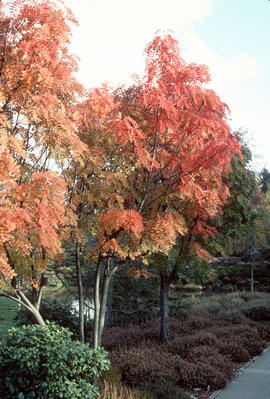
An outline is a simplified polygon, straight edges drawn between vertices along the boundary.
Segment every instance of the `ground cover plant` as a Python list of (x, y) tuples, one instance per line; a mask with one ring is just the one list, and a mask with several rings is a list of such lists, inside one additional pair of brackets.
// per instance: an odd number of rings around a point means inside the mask
[[(238, 368), (253, 357), (260, 354), (270, 340), (270, 295), (263, 293), (233, 293), (193, 299), (189, 312), (181, 313), (171, 321), (170, 328), (171, 339), (167, 344), (161, 344), (159, 340), (159, 320), (150, 320), (144, 324), (125, 327), (113, 327), (107, 330), (104, 337), (104, 345), (109, 351), (112, 364), (120, 373), (122, 382), (132, 387), (145, 386), (161, 380), (168, 384), (188, 391), (199, 390), (213, 390), (222, 388)], [(185, 302), (192, 301), (186, 298)]]

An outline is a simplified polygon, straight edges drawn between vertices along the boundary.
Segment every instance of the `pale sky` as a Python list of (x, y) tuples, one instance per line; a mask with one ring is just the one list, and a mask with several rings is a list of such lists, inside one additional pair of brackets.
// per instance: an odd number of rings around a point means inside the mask
[(142, 74), (144, 67), (143, 49), (154, 37), (157, 30), (171, 30), (173, 37), (178, 39), (183, 58), (187, 61), (208, 64), (212, 78), (211, 86), (231, 110), (231, 125), (234, 130), (241, 128), (249, 131), (250, 147), (254, 154), (254, 167), (258, 170), (265, 166), (270, 170), (270, 112), (269, 108), (270, 70), (270, 2), (266, 0), (101, 0), (65, 0), (66, 4), (72, 9), (81, 26), (73, 29), (72, 52), (80, 57), (78, 78), (87, 88), (99, 86), (103, 81), (115, 86), (132, 83), (132, 73)]

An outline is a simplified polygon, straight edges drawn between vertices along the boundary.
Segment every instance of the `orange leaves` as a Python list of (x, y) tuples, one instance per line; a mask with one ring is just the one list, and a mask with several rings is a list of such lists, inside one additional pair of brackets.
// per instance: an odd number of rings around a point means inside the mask
[[(67, 49), (70, 35), (69, 23), (75, 21), (71, 13), (61, 1), (27, 0), (1, 1), (0, 47), (5, 50), (2, 55), (2, 61), (0, 91), (0, 182), (1, 189), (0, 206), (0, 272), (6, 278), (12, 278), (12, 267), (20, 267), (25, 270), (36, 260), (36, 267), (44, 270), (47, 255), (53, 257), (61, 250), (59, 230), (66, 222), (71, 227), (75, 220), (70, 211), (66, 212), (64, 203), (66, 191), (65, 183), (57, 174), (45, 172), (48, 168), (48, 161), (53, 157), (63, 162), (70, 156), (79, 160), (86, 148), (77, 135), (77, 125), (81, 116), (73, 106), (82, 91), (82, 86), (73, 78), (73, 73), (76, 68), (75, 58), (70, 55)], [(39, 267), (41, 257), (44, 264)]]
[(182, 215), (178, 214), (177, 212), (167, 211), (161, 216), (159, 213), (156, 218), (156, 219), (149, 221), (146, 226), (146, 230), (149, 236), (151, 242), (153, 246), (154, 252), (162, 252), (167, 254), (168, 252), (176, 242), (176, 238), (180, 235), (184, 235), (187, 231), (185, 220)]
[(200, 258), (205, 259), (205, 260), (210, 262), (214, 259), (213, 258), (206, 250), (202, 248), (200, 244), (195, 242), (190, 246), (191, 250), (194, 250), (195, 254)]
[[(79, 204), (82, 197), (84, 206), (82, 214), (87, 220), (87, 228), (99, 239), (98, 248), (101, 254), (115, 255), (123, 259), (141, 256), (144, 253), (158, 252), (167, 253), (180, 237), (188, 234), (210, 236), (216, 232), (206, 223), (220, 211), (228, 196), (228, 189), (222, 185), (222, 176), (229, 171), (230, 158), (232, 154), (239, 151), (239, 146), (226, 122), (227, 107), (214, 92), (204, 86), (210, 80), (207, 66), (188, 64), (181, 58), (178, 43), (169, 35), (156, 37), (146, 48), (146, 75), (130, 88), (120, 88), (113, 94), (107, 86), (89, 91), (87, 100), (73, 109), (73, 117), (78, 123), (79, 135), (87, 149), (83, 156), (83, 170), (74, 172), (75, 189), (72, 188), (74, 205)], [(202, 250), (198, 247), (194, 248), (198, 254), (203, 255)], [(72, 177), (73, 171), (71, 167), (69, 172)]]
[(123, 210), (116, 208), (107, 212), (100, 217), (100, 230), (102, 234), (109, 237), (122, 230), (127, 232), (132, 233), (138, 238), (143, 230), (142, 217), (136, 211), (132, 210)]
[[(11, 280), (12, 280), (12, 278), (16, 276), (16, 274), (13, 268), (9, 265), (9, 261), (4, 250), (3, 250), (0, 245), (0, 272), (4, 279), (8, 281)], [(0, 280), (1, 282), (1, 278)]]
[[(73, 112), (72, 108), (78, 94), (82, 93), (82, 88), (72, 75), (76, 66), (74, 59), (68, 52), (66, 46), (69, 40), (70, 30), (68, 23), (75, 21), (70, 12), (60, 2), (34, 1), (17, 0), (17, 1), (1, 3), (1, 7), (5, 8), (5, 3), (11, 7), (5, 20), (9, 23), (1, 24), (0, 33), (0, 47), (5, 48), (2, 63), (0, 92), (1, 104), (3, 108), (0, 120), (0, 126), (7, 128), (10, 124), (13, 136), (23, 138), (25, 134), (31, 135), (33, 150), (33, 142), (37, 146), (42, 143), (53, 147), (62, 148), (62, 157), (71, 152), (78, 156), (84, 149), (76, 134), (76, 124), (72, 116)], [(25, 149), (29, 150), (29, 139), (22, 140)], [(34, 129), (38, 126), (42, 125), (43, 129)]]
[[(35, 173), (31, 182), (22, 186), (21, 191), (24, 196), (24, 205), (25, 207), (31, 215), (31, 221), (38, 234), (41, 245), (50, 255), (55, 256), (60, 250), (60, 244), (57, 231), (61, 225), (65, 225), (67, 222), (65, 215), (64, 200), (65, 186), (63, 180), (59, 178), (56, 174), (48, 173)], [(30, 192), (34, 198), (34, 202), (24, 194)]]
[(99, 123), (104, 123), (107, 119), (109, 114), (114, 108), (114, 99), (112, 95), (109, 87), (104, 84), (101, 88), (96, 88), (89, 91), (87, 99), (83, 105), (84, 118), (88, 123), (92, 124), (95, 120)]
[(99, 230), (98, 234), (99, 244), (99, 248), (102, 253), (106, 253), (109, 251), (116, 253), (121, 257), (133, 256), (132, 253), (132, 248), (134, 240), (139, 239), (144, 229), (141, 216), (135, 210), (124, 210), (116, 208), (106, 212), (99, 219)]
[(3, 256), (0, 271), (5, 278), (12, 275), (10, 269), (7, 265), (7, 261), (6, 250), (16, 252), (17, 256), (26, 257), (32, 253), (44, 251), (52, 256), (56, 255), (60, 250), (60, 244), (58, 236), (58, 228), (65, 223), (64, 192), (65, 187), (62, 180), (57, 175), (46, 173), (35, 173), (31, 181), (18, 185), (14, 180), (12, 185), (8, 184), (1, 185), (5, 196), (1, 197), (0, 206), (0, 248)]
[(136, 279), (141, 278), (139, 277), (144, 277), (146, 279), (150, 278), (154, 278), (158, 277), (154, 274), (144, 269), (141, 269), (137, 268), (134, 266), (127, 271), (127, 275)]
[(36, 289), (39, 287), (39, 281), (35, 279), (32, 279), (31, 282), (32, 287)]

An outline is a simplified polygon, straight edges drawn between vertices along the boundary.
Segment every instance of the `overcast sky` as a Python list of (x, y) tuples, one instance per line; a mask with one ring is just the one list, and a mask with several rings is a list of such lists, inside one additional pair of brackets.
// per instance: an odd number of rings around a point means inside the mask
[(65, 0), (66, 4), (72, 9), (81, 26), (73, 30), (72, 51), (80, 57), (79, 68), (79, 79), (88, 88), (98, 86), (105, 81), (114, 86), (131, 83), (133, 73), (143, 73), (144, 67), (143, 51), (147, 43), (153, 39), (157, 30), (172, 30), (174, 38), (178, 39), (184, 60), (208, 65), (212, 78), (211, 86), (228, 105), (231, 110), (231, 125), (233, 129), (247, 129), (251, 148), (254, 154), (254, 167), (260, 169), (265, 166), (270, 169), (270, 51), (270, 1), (265, 0), (100, 0)]

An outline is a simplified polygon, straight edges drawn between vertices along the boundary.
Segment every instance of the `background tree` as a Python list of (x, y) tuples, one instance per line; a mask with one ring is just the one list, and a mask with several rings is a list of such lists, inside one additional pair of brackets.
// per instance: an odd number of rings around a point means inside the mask
[(270, 240), (270, 194), (268, 190), (267, 193), (260, 198), (260, 201), (258, 209), (258, 217), (256, 221), (256, 235), (257, 245), (258, 249), (267, 255), (268, 250), (269, 252)]
[(265, 194), (267, 193), (268, 189), (268, 185), (270, 181), (270, 173), (267, 168), (263, 168), (261, 172), (259, 174), (259, 180), (261, 187), (262, 192)]
[(237, 154), (233, 155), (231, 161), (231, 171), (229, 175), (223, 177), (224, 184), (228, 186), (230, 190), (230, 195), (219, 216), (213, 220), (212, 224), (216, 229), (218, 233), (214, 238), (207, 239), (206, 245), (210, 253), (216, 256), (224, 256), (234, 254), (244, 253), (249, 245), (249, 239), (251, 234), (253, 236), (254, 225), (258, 215), (258, 208), (260, 201), (259, 186), (257, 177), (255, 172), (251, 169), (250, 164), (252, 157), (250, 149), (240, 135), (241, 155)]

